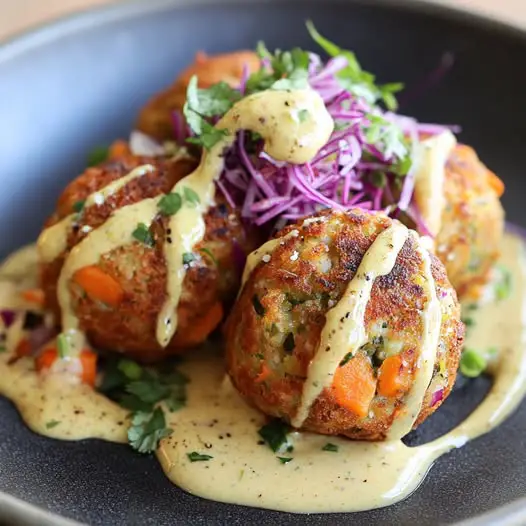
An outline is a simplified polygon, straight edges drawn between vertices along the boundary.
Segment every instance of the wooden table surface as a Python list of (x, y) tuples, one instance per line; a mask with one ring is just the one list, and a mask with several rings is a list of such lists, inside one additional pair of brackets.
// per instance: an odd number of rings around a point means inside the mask
[[(106, 4), (116, 0), (0, 0), (0, 40), (27, 28), (63, 15), (94, 6)], [(427, 0), (451, 5), (463, 9), (481, 12), (516, 25), (526, 28), (526, 0)]]

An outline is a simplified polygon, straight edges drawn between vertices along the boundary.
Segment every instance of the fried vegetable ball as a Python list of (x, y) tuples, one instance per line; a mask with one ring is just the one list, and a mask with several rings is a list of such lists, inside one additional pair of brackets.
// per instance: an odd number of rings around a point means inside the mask
[[(394, 222), (382, 214), (367, 213), (355, 208), (348, 212), (327, 211), (318, 216), (288, 227), (277, 234), (282, 240), (271, 253), (262, 258), (249, 276), (226, 324), (226, 347), (228, 371), (233, 383), (246, 400), (266, 414), (291, 422), (298, 410), (310, 363), (317, 352), (328, 311), (337, 304), (355, 275), (365, 253), (379, 234)], [(393, 269), (388, 275), (375, 279), (364, 317), (368, 341), (352, 357), (346, 356), (336, 370), (332, 387), (323, 389), (311, 407), (302, 429), (324, 434), (339, 434), (355, 439), (380, 440), (385, 439), (392, 424), (398, 417), (404, 399), (414, 382), (423, 327), (423, 309), (428, 299), (421, 284), (424, 280), (423, 261), (413, 236), (409, 236), (398, 256)], [(436, 410), (449, 393), (455, 380), (464, 331), (457, 297), (438, 258), (431, 254), (431, 269), (441, 310), (441, 327), (433, 374), (415, 425), (420, 423)], [(295, 228), (300, 232), (297, 236), (285, 236)]]
[[(238, 211), (231, 208), (218, 193), (215, 204), (205, 216), (206, 233), (202, 242), (195, 246), (191, 260), (187, 263), (183, 289), (177, 311), (178, 327), (176, 334), (165, 350), (156, 341), (157, 316), (166, 298), (166, 266), (163, 253), (163, 248), (168, 218), (158, 215), (149, 229), (152, 241), (147, 243), (134, 239), (129, 243), (102, 255), (98, 263), (75, 273), (69, 287), (73, 300), (74, 311), (90, 341), (95, 347), (121, 352), (141, 361), (152, 362), (200, 343), (216, 328), (223, 316), (223, 303), (233, 300), (238, 290), (244, 255), (257, 247), (257, 236), (247, 231), (241, 222)], [(88, 196), (129, 173), (132, 169), (147, 163), (154, 166), (155, 170), (131, 181), (100, 204), (86, 207), (78, 215), (73, 228), (68, 235), (66, 251), (53, 262), (41, 265), (41, 283), (45, 293), (46, 306), (52, 309), (60, 321), (60, 310), (57, 298), (57, 282), (66, 257), (73, 247), (107, 220), (114, 210), (160, 194), (169, 192), (176, 182), (194, 169), (198, 161), (190, 158), (178, 159), (139, 157), (124, 152), (123, 156), (87, 170), (67, 186), (58, 201), (56, 212), (47, 222), (47, 228), (73, 213)]]
[(444, 263), (450, 280), (460, 298), (477, 299), (483, 287), (488, 280), (490, 272), (499, 255), (499, 251), (504, 229), (504, 211), (499, 199), (505, 188), (500, 179), (481, 162), (472, 148), (465, 145), (457, 145), (450, 156), (446, 166), (446, 175), (444, 187), (445, 205), (442, 215), (441, 228), (436, 239), (436, 254)]
[(238, 51), (236, 52), (209, 56), (202, 52), (197, 53), (194, 63), (181, 73), (172, 86), (161, 92), (150, 99), (140, 113), (136, 127), (141, 131), (159, 140), (170, 140), (174, 137), (172, 113), (175, 109), (182, 111), (185, 103), (187, 86), (190, 80), (195, 74), (198, 78), (199, 88), (205, 88), (222, 81), (234, 87), (239, 85), (245, 66), (250, 74), (260, 68), (260, 61), (257, 55), (251, 51)]

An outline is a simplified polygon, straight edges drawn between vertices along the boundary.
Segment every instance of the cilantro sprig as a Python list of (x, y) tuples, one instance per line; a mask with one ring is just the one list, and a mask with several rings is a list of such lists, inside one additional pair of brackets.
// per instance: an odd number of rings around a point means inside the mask
[(292, 446), (288, 439), (288, 435), (291, 429), (286, 423), (279, 419), (274, 419), (260, 428), (258, 432), (260, 436), (274, 452), (288, 451), (292, 451)]
[(149, 453), (155, 451), (161, 439), (170, 435), (172, 431), (166, 424), (165, 413), (160, 405), (161, 401), (170, 412), (176, 411), (185, 405), (186, 399), (186, 386), (188, 379), (185, 375), (176, 369), (167, 372), (152, 368), (143, 367), (130, 359), (110, 360), (106, 365), (105, 370), (99, 390), (124, 407), (132, 411), (130, 427), (128, 431), (129, 444), (140, 453)]
[(331, 57), (343, 56), (349, 64), (336, 75), (343, 88), (357, 96), (362, 97), (371, 104), (375, 104), (377, 101), (382, 100), (388, 110), (395, 111), (398, 106), (395, 94), (403, 89), (404, 85), (400, 83), (390, 83), (378, 86), (375, 82), (375, 75), (362, 69), (358, 61), (354, 52), (347, 50), (341, 48), (320, 34), (316, 29), (311, 21), (307, 21), (306, 25), (310, 35), (317, 44)]

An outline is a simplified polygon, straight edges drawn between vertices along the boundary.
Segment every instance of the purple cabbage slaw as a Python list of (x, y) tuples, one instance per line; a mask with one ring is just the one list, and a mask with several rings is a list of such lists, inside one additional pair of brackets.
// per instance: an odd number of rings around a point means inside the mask
[[(430, 234), (412, 199), (415, 181), (414, 164), (410, 164), (404, 175), (397, 174), (396, 166), (407, 158), (411, 159), (420, 136), (433, 136), (448, 130), (458, 132), (458, 127), (418, 123), (415, 119), (383, 110), (344, 88), (337, 77), (338, 73), (349, 64), (344, 56), (333, 57), (324, 65), (318, 55), (311, 53), (308, 71), (308, 83), (322, 98), (335, 123), (335, 130), (327, 143), (311, 162), (299, 165), (278, 162), (264, 152), (262, 141), (254, 141), (250, 133), (242, 130), (226, 156), (225, 169), (217, 182), (217, 186), (231, 206), (241, 208), (243, 218), (259, 226), (273, 222), (277, 227), (327, 207), (344, 210), (355, 207), (371, 211), (382, 211), (394, 217), (403, 212), (409, 216), (422, 234)], [(181, 113), (173, 112), (173, 126), (176, 141), (182, 145), (191, 134)], [(391, 138), (382, 149), (368, 137), (368, 131), (374, 123), (379, 136), (385, 135)], [(246, 67), (237, 90), (244, 96), (249, 73)], [(269, 63), (264, 58), (261, 62), (262, 68), (270, 68)], [(400, 137), (393, 140), (393, 134)]]

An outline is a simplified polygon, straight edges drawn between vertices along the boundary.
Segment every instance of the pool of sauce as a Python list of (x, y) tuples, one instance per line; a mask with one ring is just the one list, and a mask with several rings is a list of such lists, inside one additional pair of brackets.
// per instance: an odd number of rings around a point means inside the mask
[[(477, 349), (491, 347), (499, 351), (490, 368), (495, 381), (489, 395), (464, 422), (442, 437), (419, 447), (407, 447), (399, 440), (377, 443), (355, 442), (346, 439), (301, 432), (291, 433), (290, 440), (294, 448), (291, 452), (275, 453), (260, 441), (258, 430), (264, 422), (263, 415), (250, 407), (241, 399), (224, 374), (224, 366), (219, 350), (207, 349), (197, 352), (179, 367), (190, 376), (187, 405), (178, 412), (165, 414), (174, 433), (162, 441), (156, 454), (168, 478), (178, 486), (196, 495), (218, 501), (299, 513), (360, 511), (389, 505), (402, 500), (418, 487), (433, 463), (439, 456), (495, 428), (516, 409), (526, 391), (526, 353), (524, 321), (525, 317), (526, 279), (523, 240), (508, 232), (503, 241), (501, 262), (511, 273), (513, 286), (509, 297), (496, 302), (487, 302), (469, 313), (475, 324), (468, 334), (466, 345)], [(0, 353), (0, 393), (12, 400), (31, 429), (40, 434), (60, 439), (73, 440), (92, 437), (119, 442), (126, 441), (127, 411), (60, 371), (39, 376), (33, 369), (33, 360), (23, 357), (13, 365), (8, 365), (20, 333), (21, 320), (17, 319), (7, 332), (6, 352)], [(0, 307), (15, 305), (21, 289), (36, 277), (35, 252), (30, 248), (22, 251), (0, 269)], [(192, 463), (187, 455), (194, 452), (213, 457), (206, 461)], [(337, 451), (324, 451), (327, 442), (337, 447)], [(293, 459), (284, 464), (278, 457)]]

